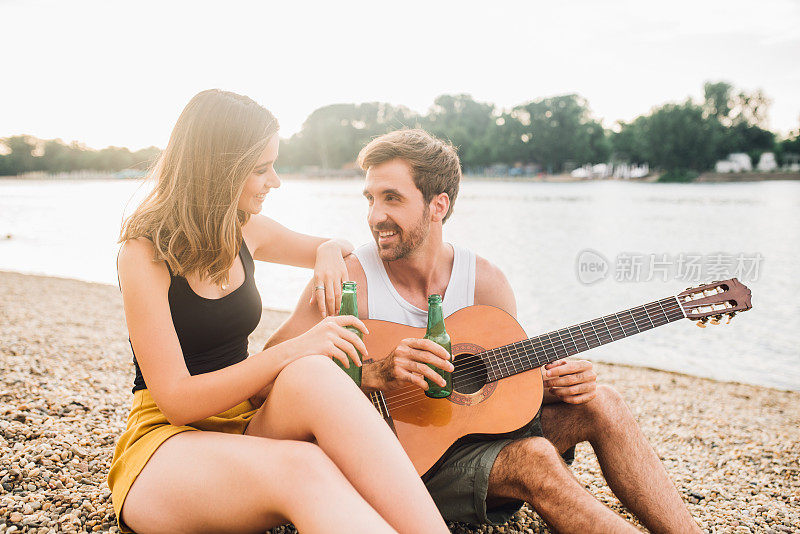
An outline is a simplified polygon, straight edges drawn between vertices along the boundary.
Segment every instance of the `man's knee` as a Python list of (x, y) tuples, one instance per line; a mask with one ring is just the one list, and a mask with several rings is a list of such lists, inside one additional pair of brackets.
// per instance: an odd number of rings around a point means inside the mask
[(595, 411), (602, 415), (613, 417), (620, 415), (621, 412), (627, 412), (628, 410), (622, 395), (614, 388), (605, 384), (597, 385), (597, 394), (594, 400), (589, 403)]
[(598, 426), (604, 431), (627, 422), (632, 419), (632, 415), (625, 402), (621, 394), (613, 387), (606, 385), (597, 385), (597, 396), (589, 402), (582, 405), (578, 405), (585, 415), (587, 420), (586, 423), (592, 427)]
[(494, 485), (498, 489), (499, 496), (526, 500), (529, 493), (540, 491), (556, 470), (566, 469), (564, 462), (554, 445), (544, 437), (531, 437), (514, 442), (505, 447), (498, 456), (490, 476), (490, 486)]

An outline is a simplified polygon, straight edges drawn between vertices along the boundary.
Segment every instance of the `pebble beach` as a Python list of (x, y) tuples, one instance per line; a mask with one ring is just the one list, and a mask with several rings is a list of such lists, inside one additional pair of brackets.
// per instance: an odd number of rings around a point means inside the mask
[[(119, 290), (114, 286), (0, 271), (0, 533), (118, 532), (106, 479), (116, 439), (123, 431), (132, 400), (133, 367)], [(749, 385), (723, 382), (643, 368), (596, 363), (599, 380), (620, 390), (698, 523), (705, 532), (800, 532), (800, 393)], [(588, 444), (579, 444), (572, 472), (597, 498), (631, 521), (635, 521), (616, 499), (602, 478), (597, 460)], [(526, 505), (506, 526), (484, 527), (450, 524), (452, 532), (511, 533), (550, 532), (542, 520)], [(251, 351), (257, 350), (288, 314), (264, 309), (260, 325), (250, 338)], [(295, 532), (291, 527), (280, 527), (273, 532)]]

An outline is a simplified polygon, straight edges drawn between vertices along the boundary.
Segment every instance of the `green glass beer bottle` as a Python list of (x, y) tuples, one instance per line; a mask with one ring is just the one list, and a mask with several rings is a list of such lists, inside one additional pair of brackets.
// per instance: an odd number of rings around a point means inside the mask
[[(345, 281), (342, 285), (342, 298), (339, 315), (350, 315), (358, 317), (357, 293), (357, 284), (353, 281)], [(356, 365), (348, 355), (349, 364), (349, 368), (345, 368), (343, 364), (337, 359), (333, 359), (354, 381), (359, 386), (361, 385), (362, 373), (362, 368)], [(357, 334), (359, 338), (363, 338), (363, 332), (352, 326), (346, 326), (345, 328)], [(359, 358), (363, 358), (363, 355), (359, 352)]]
[[(428, 297), (428, 316), (427, 329), (424, 339), (428, 339), (442, 346), (447, 352), (452, 360), (451, 340), (445, 329), (442, 307), (442, 300), (440, 295), (434, 294)], [(435, 398), (447, 398), (452, 392), (452, 373), (441, 369), (430, 364), (427, 365), (446, 380), (446, 385), (443, 387), (438, 384), (433, 382), (426, 378), (429, 388), (425, 393), (428, 397)]]

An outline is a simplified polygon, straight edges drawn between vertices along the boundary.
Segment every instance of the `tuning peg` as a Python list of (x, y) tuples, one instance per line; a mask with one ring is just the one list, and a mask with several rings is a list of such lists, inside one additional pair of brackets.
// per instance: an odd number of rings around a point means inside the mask
[(706, 323), (708, 320), (708, 318), (706, 317), (702, 317), (704, 318), (698, 320), (697, 323), (696, 323), (698, 327), (702, 328), (706, 328)]
[(729, 324), (736, 314), (738, 312), (731, 312), (726, 315), (728, 315), (728, 319), (726, 323), (727, 324)]
[(713, 325), (719, 325), (722, 318), (722, 317), (721, 313), (720, 315), (716, 315), (711, 318), (709, 322)]

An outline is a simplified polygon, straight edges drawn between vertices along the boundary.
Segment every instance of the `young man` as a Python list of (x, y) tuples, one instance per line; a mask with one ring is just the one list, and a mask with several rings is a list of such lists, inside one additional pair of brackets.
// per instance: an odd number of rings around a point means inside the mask
[[(700, 532), (698, 528), (620, 395), (608, 386), (598, 385), (591, 363), (582, 359), (549, 363), (543, 373), (545, 389), (544, 405), (535, 421), (512, 438), (463, 445), (451, 452), (441, 466), (424, 481), (445, 519), (477, 524), (506, 522), (526, 500), (558, 532), (637, 532), (635, 528), (590, 495), (570, 472), (561, 457), (582, 440), (591, 443), (608, 484), (623, 504), (653, 532)], [(503, 273), (486, 259), (442, 240), (442, 226), (452, 212), (461, 179), (460, 163), (454, 148), (420, 130), (399, 130), (374, 139), (359, 153), (359, 163), (366, 172), (364, 195), (369, 203), (368, 223), (376, 242), (361, 247), (346, 259), (350, 279), (357, 282), (359, 316), (424, 327), (427, 319), (427, 296), (433, 293), (443, 295), (444, 317), (466, 306), (477, 304), (496, 306), (516, 317), (515, 296)], [(362, 384), (365, 389), (392, 389), (413, 383), (426, 390), (425, 378), (444, 383), (425, 363), (452, 371), (447, 352), (432, 342), (420, 339), (404, 339), (386, 359), (364, 362)], [(312, 279), (292, 315), (270, 338), (268, 346), (299, 335), (321, 320), (319, 310), (310, 303), (311, 292), (326, 289)]]

